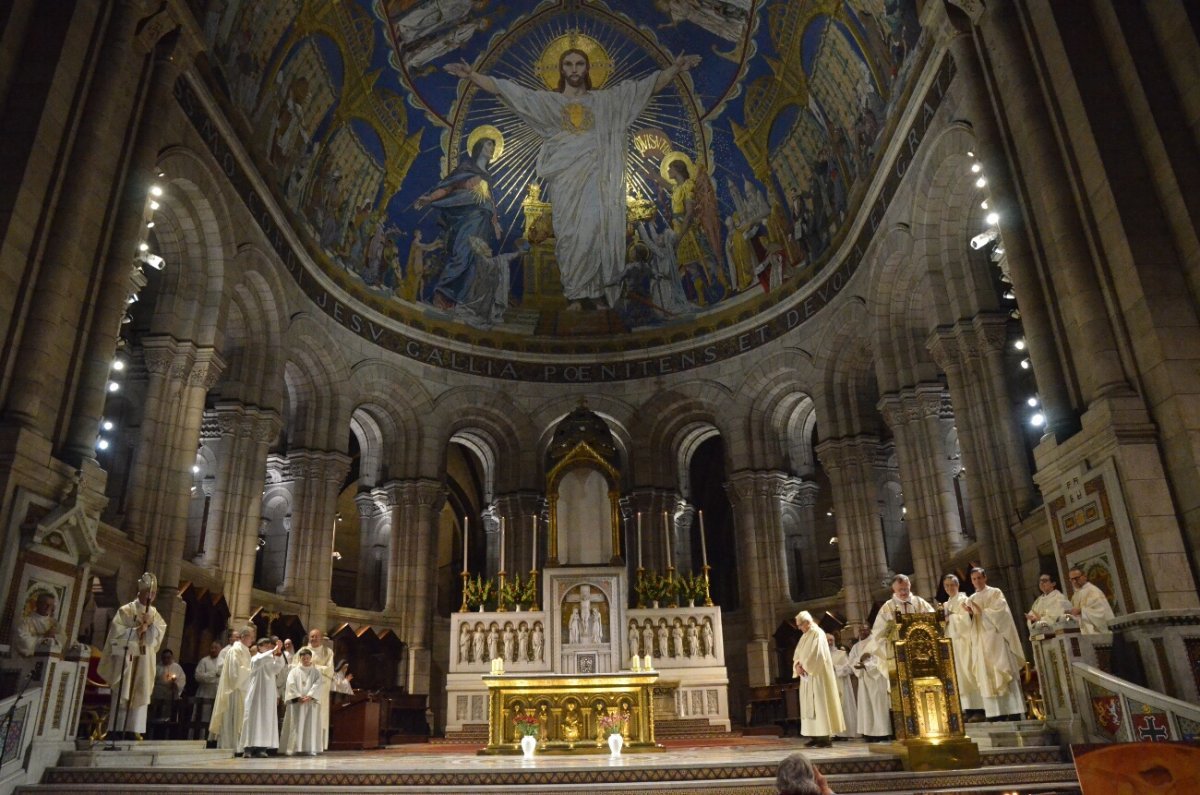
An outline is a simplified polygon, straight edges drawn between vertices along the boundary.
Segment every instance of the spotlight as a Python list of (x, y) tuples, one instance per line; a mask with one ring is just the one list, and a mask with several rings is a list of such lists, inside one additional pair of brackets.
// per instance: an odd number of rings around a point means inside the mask
[(983, 200), (980, 205), (981, 209), (987, 210), (989, 206), (989, 204), (987, 200)]
[(1016, 300), (1015, 292), (1013, 290), (1009, 289), (1003, 293), (1002, 298), (1005, 300)]
[(124, 370), (126, 365), (123, 359), (118, 358), (113, 361), (112, 365), (112, 369), (119, 372)]
[(986, 223), (990, 226), (994, 226), (997, 225), (1000, 219), (999, 214), (995, 212), (990, 212), (985, 218)]
[(257, 540), (257, 549), (264, 549), (267, 545), (267, 540), (265, 536), (260, 535)]
[(99, 450), (107, 450), (109, 446), (109, 442), (104, 438), (100, 438), (96, 445)]
[(965, 154), (969, 157), (974, 158), (975, 154), (974, 152), (969, 150)]
[(971, 249), (980, 250), (995, 240), (998, 236), (998, 230), (994, 227), (992, 227), (973, 237), (970, 242)]
[(1037, 396), (1030, 396), (1026, 402), (1028, 406), (1032, 407), (1036, 407), (1039, 402)]
[(1045, 423), (1045, 418), (1043, 413), (1039, 412), (1032, 415), (1029, 421), (1031, 426), (1036, 427), (1042, 427)]
[(827, 517), (831, 517), (833, 516), (833, 512), (832, 510), (828, 510), (826, 514)]
[(152, 185), (149, 191), (152, 196), (156, 197), (160, 197), (163, 195), (163, 191), (161, 187), (157, 185)]
[(153, 221), (149, 221), (146, 225), (146, 229), (151, 229), (155, 227), (155, 222)]
[(149, 206), (152, 211), (159, 209), (160, 205), (157, 201), (152, 200), (149, 202)]
[(1020, 310), (1015, 308), (1009, 312), (1011, 318), (1018, 321), (1021, 317)]
[(108, 392), (113, 393), (117, 392), (121, 386), (117, 382), (113, 381), (109, 381), (107, 387)]
[(102, 424), (102, 429), (106, 431), (112, 431), (114, 427), (114, 422), (105, 420)]
[(979, 173), (982, 169), (981, 163), (976, 162), (972, 164), (970, 169), (972, 173)]
[(837, 536), (832, 536), (829, 540), (829, 544), (832, 545), (836, 545), (839, 543), (838, 538)]
[(200, 467), (196, 465), (193, 465), (191, 469), (193, 473), (194, 474), (198, 474), (200, 471)]
[(165, 260), (159, 255), (147, 253), (144, 253), (135, 258), (139, 261), (153, 268), (153, 269), (161, 271), (165, 266)]
[(1026, 349), (1026, 342), (1022, 339), (1016, 339), (1013, 344), (1014, 349), (1018, 350), (1018, 351)]
[(335, 550), (334, 552), (333, 550), (332, 556), (334, 560), (339, 560), (343, 559), (341, 553)]
[(138, 250), (141, 252), (145, 252), (149, 251), (149, 245), (145, 242), (139, 243)]
[(980, 176), (975, 183), (976, 188), (982, 188), (987, 185), (987, 181), (984, 176)]
[(1020, 361), (1020, 365), (1022, 369), (1030, 369), (1031, 365), (1030, 359), (1026, 358)]

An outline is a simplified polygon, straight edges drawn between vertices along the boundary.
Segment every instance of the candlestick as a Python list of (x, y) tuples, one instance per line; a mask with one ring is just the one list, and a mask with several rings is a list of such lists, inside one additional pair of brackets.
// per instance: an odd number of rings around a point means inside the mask
[(462, 573), (465, 575), (468, 571), (468, 544), (469, 522), (469, 516), (464, 518), (463, 537), (463, 558)]
[(499, 548), (499, 569), (502, 573), (505, 569), (505, 517), (501, 516), (500, 521)]
[(702, 564), (707, 567), (707, 557), (705, 535), (705, 526), (703, 512), (704, 511), (698, 510), (700, 526), (700, 537), (702, 556)]
[(462, 602), (459, 611), (464, 613), (468, 611), (467, 596), (467, 585), (469, 577), (468, 571), (464, 570), (460, 574), (462, 581)]
[(642, 568), (642, 515), (640, 511), (637, 514), (637, 567), (640, 571)]
[(668, 520), (668, 511), (662, 511), (664, 532), (666, 552), (666, 566), (669, 568), (673, 568), (673, 564), (671, 551), (671, 545), (670, 532)]
[(532, 536), (531, 572), (536, 570), (537, 550), (538, 530), (537, 515), (531, 516)]
[(713, 606), (713, 602), (711, 597), (710, 582), (710, 567), (706, 564), (702, 568), (705, 585), (705, 600), (704, 602), (705, 606)]

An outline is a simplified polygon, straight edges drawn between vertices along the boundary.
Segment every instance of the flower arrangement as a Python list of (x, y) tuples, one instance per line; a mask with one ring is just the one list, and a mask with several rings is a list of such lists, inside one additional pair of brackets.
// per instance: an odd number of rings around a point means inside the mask
[(491, 597), (494, 587), (494, 582), (490, 579), (484, 579), (481, 575), (477, 575), (472, 579), (467, 579), (464, 585), (464, 598), (469, 607), (481, 606), (486, 604), (487, 600)]
[(600, 715), (597, 720), (598, 727), (604, 736), (608, 736), (621, 733), (625, 717), (620, 714), (610, 713)]
[(517, 733), (521, 736), (537, 736), (540, 732), (540, 721), (536, 715), (524, 713), (521, 713), (514, 716), (514, 726)]
[(500, 600), (506, 604), (522, 605), (533, 604), (537, 596), (537, 584), (536, 577), (532, 575), (526, 580), (522, 581), (520, 574), (515, 574), (511, 579), (507, 579), (499, 595)]
[(644, 603), (666, 601), (674, 591), (671, 581), (661, 575), (652, 572), (644, 575), (636, 584), (636, 590), (639, 600)]
[(680, 599), (687, 600), (698, 600), (704, 598), (706, 591), (706, 584), (703, 577), (692, 572), (687, 572), (675, 580), (675, 586)]

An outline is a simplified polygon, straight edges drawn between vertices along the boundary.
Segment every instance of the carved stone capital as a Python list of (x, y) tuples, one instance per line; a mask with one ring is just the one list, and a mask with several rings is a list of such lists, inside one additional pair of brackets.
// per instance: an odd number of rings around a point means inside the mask
[(961, 367), (962, 361), (959, 349), (953, 330), (948, 327), (938, 327), (926, 341), (926, 346), (935, 362), (942, 371), (948, 373), (957, 372)]
[(814, 508), (820, 491), (820, 487), (816, 482), (810, 481), (801, 481), (797, 478), (794, 487), (789, 495), (787, 499), (790, 503), (800, 508)]
[(789, 482), (797, 480), (784, 473), (777, 471), (742, 470), (731, 475), (725, 487), (731, 502), (736, 506), (745, 500), (754, 499), (780, 499), (785, 496)]
[(167, 373), (171, 366), (175, 358), (174, 353), (169, 350), (158, 348), (146, 348), (143, 353), (143, 359), (148, 372), (161, 375)]
[(980, 353), (985, 354), (1003, 350), (1008, 342), (1008, 315), (986, 314), (981, 313), (971, 320)]
[(358, 513), (360, 519), (366, 519), (375, 517), (380, 515), (389, 507), (386, 502), (381, 503), (376, 497), (375, 490), (369, 493), (363, 492), (356, 495), (354, 499)]
[(206, 349), (198, 352), (188, 375), (188, 385), (203, 388), (206, 392), (217, 384), (224, 369), (224, 361), (211, 349)]
[(877, 404), (877, 408), (888, 427), (894, 430), (905, 422), (906, 418), (902, 396), (897, 393), (889, 393), (882, 396)]
[(823, 441), (817, 446), (816, 452), (823, 467), (831, 471), (853, 468), (870, 467), (874, 466), (879, 447), (879, 440), (871, 436), (855, 436)]

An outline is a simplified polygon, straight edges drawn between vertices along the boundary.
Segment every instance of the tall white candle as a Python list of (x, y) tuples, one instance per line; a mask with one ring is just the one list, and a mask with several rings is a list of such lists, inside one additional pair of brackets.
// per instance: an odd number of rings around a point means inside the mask
[(640, 511), (637, 514), (637, 566), (640, 570), (642, 567), (642, 515)]
[(700, 526), (700, 537), (702, 556), (702, 562), (704, 566), (707, 566), (707, 558), (705, 534), (705, 526), (703, 512), (704, 511), (698, 510)]
[(531, 570), (532, 571), (536, 570), (538, 538), (538, 528), (537, 515), (531, 516), (532, 536)]
[(469, 516), (464, 517), (463, 538), (463, 559), (462, 570), (464, 574), (468, 571), (468, 545), (469, 523)]
[(500, 521), (499, 548), (499, 570), (504, 573), (505, 569), (505, 517), (501, 516)]
[(670, 528), (668, 520), (668, 511), (662, 511), (663, 520), (664, 534), (666, 550), (666, 563), (667, 567), (672, 567), (672, 562), (671, 547)]

